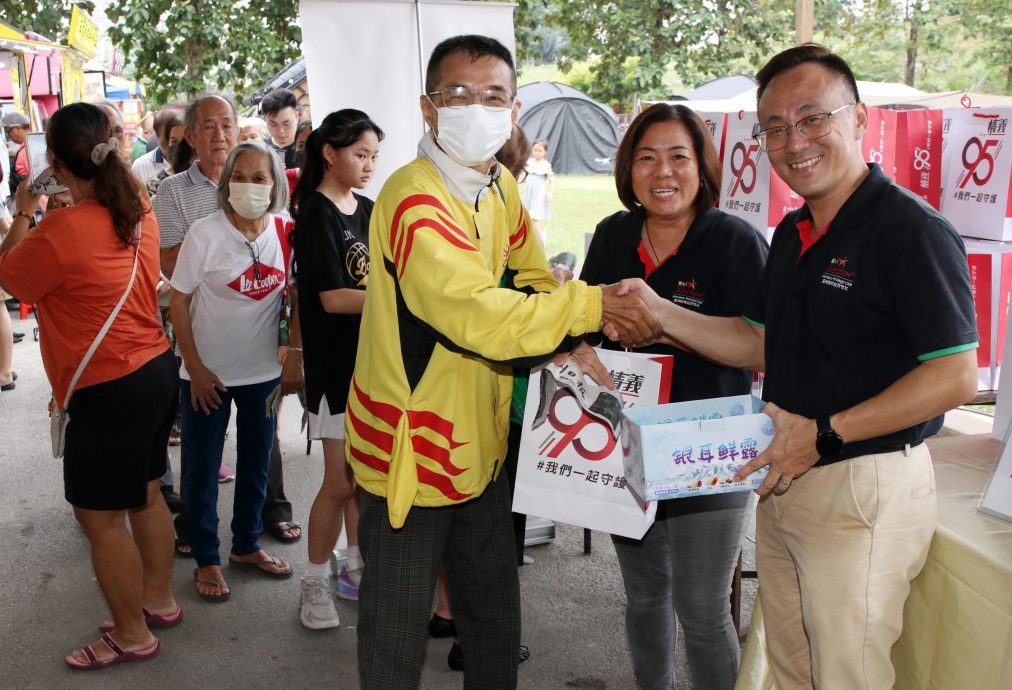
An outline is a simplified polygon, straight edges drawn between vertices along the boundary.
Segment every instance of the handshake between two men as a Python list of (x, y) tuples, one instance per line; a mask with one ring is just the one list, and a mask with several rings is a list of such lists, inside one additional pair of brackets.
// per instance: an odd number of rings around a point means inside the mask
[[(706, 315), (677, 305), (661, 297), (640, 278), (631, 278), (603, 287), (602, 334), (626, 347), (641, 347), (659, 342), (727, 366), (752, 371), (765, 370), (765, 341), (763, 328), (754, 326), (740, 316), (726, 317)], [(771, 470), (757, 492), (761, 496), (771, 493), (782, 494), (789, 488), (792, 480), (808, 471), (820, 459), (815, 443), (817, 429), (815, 421), (786, 411), (769, 402), (763, 409), (773, 420), (777, 433), (769, 448), (739, 469), (734, 478), (741, 480), (762, 467), (769, 465)], [(604, 385), (611, 386), (603, 380), (607, 372), (584, 346), (571, 353), (590, 375)]]

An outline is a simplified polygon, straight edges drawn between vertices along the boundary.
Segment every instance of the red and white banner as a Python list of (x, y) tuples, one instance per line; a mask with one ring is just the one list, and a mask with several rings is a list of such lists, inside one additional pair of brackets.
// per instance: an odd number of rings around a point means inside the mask
[(970, 277), (975, 305), (979, 345), (977, 350), (978, 378), (978, 390), (992, 390), (997, 388), (1001, 370), (1010, 295), (1012, 291), (1012, 243), (1006, 243), (970, 240), (965, 242), (968, 259)]
[(770, 197), (768, 223), (769, 231), (767, 235), (767, 240), (772, 241), (772, 232), (779, 224), (787, 213), (801, 207), (805, 200), (785, 183), (771, 166), (770, 181)]
[(868, 124), (862, 140), (862, 154), (865, 161), (880, 165), (884, 173), (891, 178), (895, 179), (895, 173), (897, 121), (897, 111), (870, 107), (868, 111)]
[(742, 112), (728, 114), (724, 144), (722, 171), (722, 186), (719, 201), (720, 209), (745, 220), (762, 233), (767, 232), (770, 203), (770, 180), (771, 172), (769, 160), (753, 137), (758, 122), (756, 112)]
[(941, 211), (963, 236), (989, 240), (1012, 241), (1012, 140), (1008, 125), (1012, 115), (1012, 108), (977, 108), (946, 111), (945, 117), (949, 119), (945, 154), (947, 158)]
[(869, 123), (862, 142), (862, 152), (866, 161), (878, 163), (886, 174), (900, 185), (919, 196), (936, 209), (940, 207), (942, 160), (942, 130), (943, 114), (941, 110), (922, 110), (900, 111), (871, 107), (869, 111)]
[(713, 112), (695, 111), (701, 118), (704, 122), (711, 137), (719, 158), (723, 161), (724, 150), (723, 150), (728, 114), (723, 112)]
[(921, 110), (900, 111), (898, 121), (896, 168), (896, 182), (919, 196), (936, 210), (940, 210), (941, 198), (942, 144), (942, 124), (943, 114), (942, 110), (919, 109)]

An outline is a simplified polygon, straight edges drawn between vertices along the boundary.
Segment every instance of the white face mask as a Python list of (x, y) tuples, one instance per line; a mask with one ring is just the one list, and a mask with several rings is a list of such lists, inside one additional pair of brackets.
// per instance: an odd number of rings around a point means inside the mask
[(486, 162), (508, 141), (512, 130), (512, 108), (496, 111), (489, 110), (480, 104), (473, 104), (463, 108), (437, 108), (438, 113), (436, 141), (441, 149), (452, 159), (466, 167), (474, 167)]
[(248, 220), (254, 220), (263, 216), (271, 203), (271, 197), (272, 185), (268, 184), (249, 183), (229, 182), (229, 203), (237, 214)]

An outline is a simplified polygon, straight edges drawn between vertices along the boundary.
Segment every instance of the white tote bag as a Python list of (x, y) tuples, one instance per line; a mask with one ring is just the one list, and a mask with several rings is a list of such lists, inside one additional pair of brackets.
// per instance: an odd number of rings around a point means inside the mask
[[(654, 520), (657, 505), (651, 502), (643, 509), (626, 486), (621, 443), (609, 425), (583, 410), (572, 393), (566, 389), (550, 390), (542, 403), (543, 366), (532, 370), (525, 410), (513, 507), (516, 512), (637, 539), (642, 537)], [(668, 401), (673, 364), (673, 357), (597, 349), (598, 356), (611, 373), (624, 407), (661, 404)], [(541, 424), (535, 424), (540, 409)]]

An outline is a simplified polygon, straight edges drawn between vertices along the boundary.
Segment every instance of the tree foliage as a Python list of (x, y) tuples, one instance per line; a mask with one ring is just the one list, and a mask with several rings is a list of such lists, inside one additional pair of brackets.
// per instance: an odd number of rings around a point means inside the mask
[[(590, 79), (581, 73), (573, 81), (595, 98), (626, 106), (634, 93), (646, 97), (667, 97), (661, 86), (665, 73), (675, 72), (683, 84), (691, 86), (726, 74), (753, 74), (770, 56), (794, 43), (794, 3), (769, 0), (660, 0), (652, 3), (635, 0), (524, 0), (518, 11), (518, 39), (537, 40), (552, 26), (565, 32), (559, 65), (565, 72), (578, 62), (590, 64)], [(860, 80), (903, 82), (928, 91), (972, 89), (1012, 93), (1012, 0), (815, 0), (815, 40), (846, 57)]]
[(159, 103), (209, 90), (247, 94), (300, 55), (301, 29), (298, 25), (298, 0), (250, 0), (244, 3), (234, 3), (228, 0), (113, 0), (107, 7), (107, 15), (112, 23), (108, 33), (113, 42), (124, 50), (138, 77), (149, 85), (149, 93), (155, 102)]
[(793, 33), (793, 13), (787, 9), (787, 3), (770, 0), (717, 0), (641, 2), (637, 0), (614, 0), (594, 4), (582, 0), (551, 0), (545, 15), (552, 24), (565, 28), (569, 41), (559, 65), (565, 70), (576, 61), (593, 58), (594, 96), (606, 101), (624, 101), (631, 95), (623, 90), (626, 83), (641, 95), (655, 94), (662, 84), (665, 73), (671, 65), (684, 83), (693, 84), (738, 71), (754, 72), (771, 49), (788, 45)]
[[(990, 67), (981, 76), (980, 85), (977, 90), (999, 91), (1012, 96), (1012, 0), (965, 0), (961, 4), (965, 6), (960, 18), (967, 31), (977, 39), (976, 45), (971, 49), (972, 55)], [(961, 48), (966, 52), (966, 45)]]
[(90, 0), (83, 0), (73, 3), (68, 0), (0, 0), (0, 18), (19, 32), (33, 31), (56, 43), (66, 43), (69, 31), (72, 4), (76, 4), (90, 14), (94, 12), (95, 4)]
[[(794, 43), (794, 3), (774, 0), (519, 0), (515, 18), (518, 64), (555, 62), (566, 72), (579, 62), (590, 67), (574, 76), (583, 90), (600, 100), (627, 106), (634, 93), (644, 97), (666, 97), (664, 78), (674, 72), (683, 84), (692, 86), (728, 74), (753, 74), (772, 54)], [(906, 82), (926, 90), (976, 89), (1012, 93), (1012, 0), (815, 0), (815, 39), (846, 57), (860, 79)], [(222, 0), (111, 0), (106, 12), (113, 23), (109, 36), (121, 47), (157, 102), (210, 89), (246, 94), (300, 54), (297, 0), (250, 0), (241, 4)], [(8, 21), (65, 38), (70, 13), (68, 0), (0, 0)]]
[(519, 0), (514, 16), (517, 58), (518, 65), (555, 63), (568, 43), (568, 38), (565, 29), (548, 24), (547, 0)]

